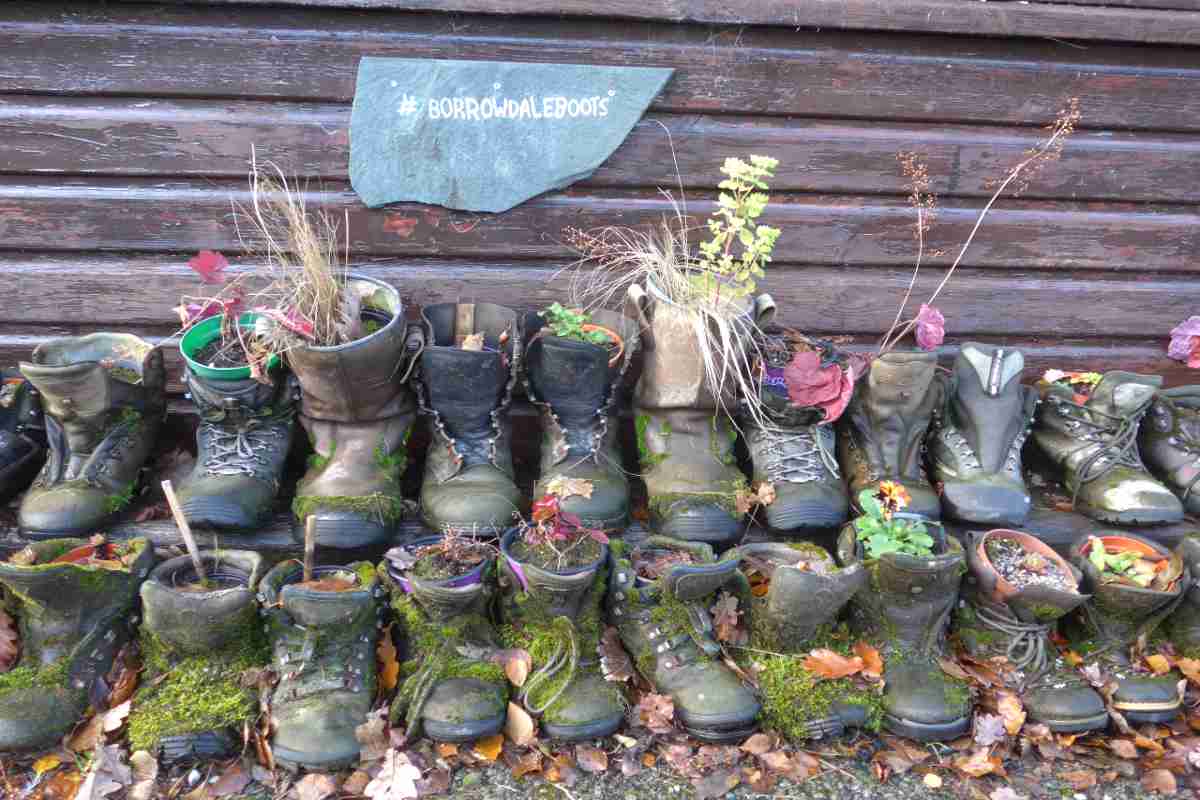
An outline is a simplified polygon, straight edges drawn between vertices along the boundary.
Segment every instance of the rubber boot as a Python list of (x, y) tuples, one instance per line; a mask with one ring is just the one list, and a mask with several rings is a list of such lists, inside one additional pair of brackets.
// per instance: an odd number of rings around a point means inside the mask
[(35, 542), (0, 564), (0, 585), (3, 589), (6, 610), (18, 623), (21, 652), (17, 666), (0, 676), (0, 752), (31, 751), (58, 745), (93, 701), (98, 707), (108, 699), (104, 680), (118, 652), (134, 636), (138, 587), (150, 572), (154, 559), (153, 551), (144, 538), (100, 546), (111, 566), (51, 561), (88, 545), (86, 540), (67, 538)]
[[(982, 662), (997, 657), (1006, 659), (1016, 670), (1009, 683), (1019, 694), (1031, 721), (1043, 723), (1056, 733), (1077, 733), (1104, 728), (1109, 718), (1103, 698), (1059, 654), (1052, 639), (1059, 620), (1090, 598), (1077, 591), (1077, 582), (1068, 562), (1036, 537), (1023, 532), (999, 529), (986, 532), (971, 532), (967, 550), (969, 572), (963, 586), (963, 600), (956, 612), (956, 635), (968, 653)], [(1015, 586), (1000, 575), (988, 554), (987, 543), (1001, 538), (1017, 542), (1024, 551), (1056, 564), (1072, 583), (1071, 592), (1045, 585)]]
[[(437, 304), (422, 310), (426, 340), (417, 380), (421, 388), (422, 411), (432, 416), (432, 437), (421, 490), (421, 515), (428, 526), (436, 531), (451, 529), (497, 536), (511, 525), (514, 513), (523, 512), (526, 502), (515, 482), (511, 449), (512, 428), (508, 413), (523, 351), (517, 313), (506, 307), (485, 303), (477, 304)], [(482, 350), (469, 350), (462, 347), (468, 336), (483, 334)]]
[(639, 342), (635, 322), (623, 315), (601, 310), (591, 313), (591, 321), (621, 335), (623, 348), (617, 355), (599, 345), (552, 335), (537, 313), (526, 317), (525, 385), (530, 399), (541, 407), (543, 432), (538, 480), (533, 491), (536, 498), (547, 494), (547, 485), (557, 476), (588, 481), (593, 485), (590, 498), (575, 494), (560, 501), (560, 509), (577, 516), (586, 527), (609, 531), (623, 530), (629, 519), (628, 483), (617, 444), (618, 428), (615, 405), (620, 384)]
[(857, 496), (862, 490), (876, 487), (885, 480), (901, 483), (912, 499), (905, 511), (932, 519), (940, 517), (940, 500), (923, 472), (923, 443), (935, 409), (941, 405), (941, 386), (935, 381), (936, 357), (933, 353), (902, 353), (892, 352), (875, 359), (864, 377), (859, 379), (849, 406), (839, 422), (841, 429), (838, 444), (839, 461), (848, 481), (853, 506), (857, 512)]
[[(653, 535), (631, 552), (623, 541), (610, 544), (610, 572), (607, 602), (609, 618), (641, 674), (658, 692), (672, 697), (676, 717), (688, 734), (702, 741), (722, 743), (740, 741), (754, 732), (761, 707), (753, 692), (720, 659), (720, 647), (714, 638), (711, 610), (722, 587), (741, 593), (746, 581), (737, 570), (737, 555), (718, 561), (707, 543), (681, 541)], [(647, 579), (636, 574), (642, 559), (655, 559), (668, 554), (681, 558), (656, 579)]]
[(257, 587), (263, 571), (263, 558), (257, 553), (241, 550), (201, 551), (209, 589), (192, 589), (198, 578), (190, 556), (179, 556), (159, 564), (140, 588), (144, 620), (140, 633), (142, 656), (145, 667), (128, 719), (131, 749), (149, 751), (167, 763), (216, 760), (234, 755), (241, 749), (243, 727), (254, 720), (259, 710), (257, 691), (242, 684), (243, 672), (265, 666), (271, 658), (258, 616)]
[(389, 317), (380, 329), (348, 344), (329, 347), (296, 347), (286, 355), (301, 387), (301, 421), (315, 450), (308, 469), (298, 485), (292, 508), (297, 524), (292, 532), (302, 542), (308, 518), (313, 518), (318, 546), (354, 549), (390, 540), (405, 511), (400, 482), (407, 460), (407, 444), (415, 417), (415, 402), (405, 382), (412, 355), (407, 347), (403, 303), (395, 288), (371, 278), (351, 274), (346, 279), (362, 293), (364, 308)]
[(533, 657), (533, 671), (520, 692), (520, 700), (529, 713), (540, 716), (543, 731), (551, 738), (567, 741), (589, 740), (607, 736), (616, 731), (625, 716), (626, 704), (616, 684), (606, 681), (600, 671), (599, 652), (602, 630), (602, 605), (606, 587), (608, 552), (605, 545), (594, 563), (561, 571), (546, 570), (522, 558), (518, 529), (510, 529), (501, 541), (500, 582), (502, 593), (502, 622), (511, 639), (506, 644), (528, 650)]
[(0, 502), (6, 502), (27, 488), (44, 464), (47, 453), (46, 433), (40, 397), (36, 389), (16, 370), (0, 370), (0, 481)]
[[(410, 740), (421, 734), (439, 742), (467, 742), (500, 733), (505, 724), (509, 686), (502, 668), (487, 658), (500, 649), (490, 613), (497, 595), (495, 557), (464, 573), (445, 578), (420, 578), (420, 563), (400, 570), (392, 561), (392, 550), (379, 570), (388, 589), (405, 648), (403, 670), (407, 676), (391, 707), (392, 726), (403, 726)], [(420, 538), (401, 550), (413, 553), (442, 539), (438, 536)]]
[(937, 524), (927, 525), (934, 540), (934, 555), (920, 557), (894, 552), (866, 562), (853, 524), (845, 525), (838, 541), (838, 561), (845, 567), (861, 562), (868, 572), (869, 584), (850, 601), (850, 622), (853, 633), (875, 644), (884, 658), (886, 687), (883, 699), (883, 726), (891, 732), (921, 741), (945, 741), (961, 736), (970, 729), (971, 697), (967, 685), (950, 677), (939, 668), (938, 659), (946, 656), (946, 634), (952, 612), (958, 600), (960, 584), (965, 569), (963, 547)]
[(296, 386), (293, 380), (275, 372), (269, 385), (255, 380), (206, 380), (187, 368), (184, 380), (201, 419), (196, 435), (198, 457), (192, 472), (175, 489), (182, 509), (191, 526), (224, 529), (251, 529), (266, 521), (273, 508), (292, 441)]
[(1032, 427), (1038, 392), (1019, 383), (1025, 360), (1019, 350), (968, 342), (961, 347), (951, 378), (945, 382), (945, 406), (935, 413), (928, 445), (931, 477), (941, 488), (941, 505), (946, 517), (979, 524), (1022, 524), (1033, 506), (1022, 474), (1022, 449)]
[(1184, 596), (1177, 608), (1165, 619), (1165, 630), (1169, 639), (1183, 657), (1195, 659), (1200, 658), (1200, 579), (1200, 533), (1189, 533), (1177, 546), (1175, 551), (1192, 576), (1192, 582), (1184, 591)]
[(1162, 377), (1115, 371), (1105, 374), (1085, 402), (1077, 403), (1071, 388), (1057, 384), (1042, 384), (1042, 400), (1033, 434), (1034, 439), (1047, 456), (1063, 471), (1065, 487), (1071, 491), (1076, 510), (1096, 519), (1117, 524), (1145, 524), (1177, 522), (1184, 516), (1182, 504), (1167, 487), (1152, 477), (1142, 462), (1138, 445), (1139, 426), (1162, 382)]
[(1139, 442), (1144, 459), (1151, 472), (1170, 488), (1180, 499), (1187, 513), (1200, 515), (1200, 384), (1163, 390), (1156, 394), (1147, 415), (1140, 427)]
[(161, 351), (138, 337), (125, 334), (102, 333), (50, 340), (35, 348), (31, 362), (21, 362), (20, 369), (41, 395), (50, 456), (20, 505), (19, 525), (32, 538), (90, 533), (99, 528), (132, 501), (142, 468), (152, 448), (165, 413), (165, 377)]

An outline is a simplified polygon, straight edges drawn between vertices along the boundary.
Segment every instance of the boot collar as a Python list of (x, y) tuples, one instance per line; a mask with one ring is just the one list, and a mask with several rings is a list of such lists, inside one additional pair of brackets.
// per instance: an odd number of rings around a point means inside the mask
[(973, 373), (986, 396), (997, 397), (1024, 369), (1024, 356), (1019, 350), (988, 346), (972, 342), (963, 345), (956, 360), (955, 371), (960, 380), (965, 380), (968, 373)]

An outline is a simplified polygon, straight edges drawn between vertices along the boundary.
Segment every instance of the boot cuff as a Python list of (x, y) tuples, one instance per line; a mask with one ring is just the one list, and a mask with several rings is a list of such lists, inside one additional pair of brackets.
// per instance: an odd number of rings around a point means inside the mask
[(346, 566), (319, 566), (314, 568), (314, 579), (337, 577), (349, 578), (357, 582), (354, 589), (338, 592), (319, 591), (299, 585), (303, 574), (303, 563), (293, 559), (277, 564), (262, 580), (263, 607), (278, 607), (302, 626), (341, 625), (353, 624), (373, 608), (380, 584), (372, 569), (369, 579), (364, 576), (369, 566), (360, 562)]

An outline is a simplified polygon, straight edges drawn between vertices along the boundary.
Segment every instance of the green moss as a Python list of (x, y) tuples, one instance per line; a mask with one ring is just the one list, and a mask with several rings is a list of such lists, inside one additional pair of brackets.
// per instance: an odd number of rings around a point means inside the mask
[(142, 376), (138, 371), (127, 367), (113, 366), (108, 368), (108, 373), (114, 379), (126, 383), (136, 385), (142, 383)]
[(356, 512), (370, 518), (378, 519), (387, 524), (397, 523), (404, 518), (404, 505), (401, 498), (383, 493), (374, 493), (369, 495), (359, 496), (333, 496), (329, 497), (306, 495), (297, 495), (292, 504), (292, 510), (297, 519), (302, 521), (310, 515), (322, 510), (332, 510)]
[(867, 709), (867, 729), (878, 731), (882, 721), (882, 695), (859, 688), (850, 679), (820, 680), (803, 666), (804, 655), (787, 655), (765, 656), (756, 653), (753, 662), (762, 669), (756, 673), (760, 686), (763, 727), (777, 731), (793, 741), (811, 737), (810, 724), (830, 716), (834, 702), (863, 706)]
[(62, 688), (66, 686), (69, 661), (69, 657), (64, 656), (48, 665), (30, 665), (20, 666), (0, 675), (0, 697), (11, 691), (25, 689), (47, 689)]
[(398, 482), (400, 475), (407, 466), (407, 448), (409, 439), (411, 435), (411, 426), (405, 432), (399, 445), (394, 453), (389, 454), (384, 442), (380, 442), (375, 448), (373, 454), (376, 465), (392, 480)]
[[(336, 442), (332, 442), (329, 456), (322, 455), (315, 450), (308, 456), (307, 465), (309, 470), (318, 473), (324, 470), (333, 458), (336, 448)], [(313, 441), (314, 446), (315, 448), (315, 441)]]
[(352, 563), (348, 568), (354, 572), (357, 576), (361, 585), (365, 587), (371, 586), (377, 578), (378, 572), (376, 565), (365, 561)]
[(111, 514), (116, 513), (128, 506), (132, 501), (135, 494), (136, 480), (127, 485), (123, 491), (110, 495), (105, 498), (105, 514)]
[(670, 492), (649, 496), (648, 503), (651, 513), (660, 517), (665, 516), (676, 502), (683, 500), (694, 500), (713, 503), (719, 506), (732, 516), (741, 517), (736, 507), (738, 494), (748, 489), (748, 482), (743, 476), (733, 480), (722, 482), (716, 489), (704, 491), (688, 492)]
[[(635, 417), (635, 429), (638, 451), (639, 463), (644, 471), (648, 471), (667, 459), (667, 453), (655, 453), (650, 450), (647, 439), (647, 430), (652, 421), (651, 416), (642, 414)], [(671, 434), (671, 427), (669, 422), (664, 420), (660, 425), (659, 434), (664, 438), (669, 438)]]

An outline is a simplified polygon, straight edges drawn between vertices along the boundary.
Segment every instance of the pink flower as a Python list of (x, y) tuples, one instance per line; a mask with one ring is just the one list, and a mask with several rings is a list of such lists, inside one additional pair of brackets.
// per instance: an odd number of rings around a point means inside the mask
[(1190, 368), (1200, 368), (1200, 316), (1193, 315), (1170, 331), (1170, 341), (1168, 352), (1170, 358), (1185, 362)]
[(933, 306), (922, 304), (916, 318), (915, 337), (917, 344), (922, 350), (929, 351), (934, 350), (943, 343), (945, 335), (945, 319), (941, 312)]
[(784, 369), (784, 378), (787, 388), (790, 402), (797, 407), (815, 407), (825, 411), (821, 424), (832, 423), (842, 415), (852, 395), (856, 372), (853, 359), (848, 370), (843, 370), (837, 363), (822, 367), (820, 354), (814, 351), (796, 353), (791, 361)]

